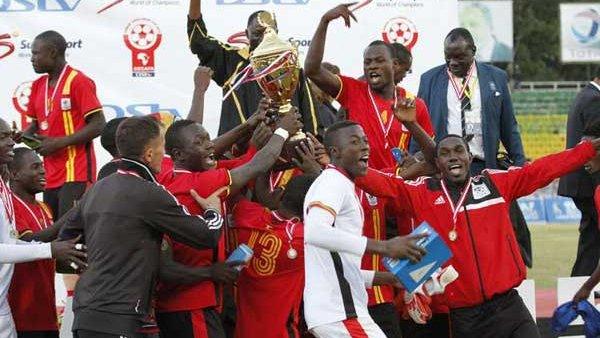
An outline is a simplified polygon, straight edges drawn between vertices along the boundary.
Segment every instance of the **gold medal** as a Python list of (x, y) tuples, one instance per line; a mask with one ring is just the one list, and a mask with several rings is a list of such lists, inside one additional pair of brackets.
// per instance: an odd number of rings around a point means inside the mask
[(456, 241), (457, 237), (457, 233), (456, 230), (452, 229), (454, 230), (449, 231), (448, 236), (450, 241)]
[(287, 252), (287, 257), (291, 259), (296, 259), (298, 254), (296, 250), (294, 248), (290, 247)]

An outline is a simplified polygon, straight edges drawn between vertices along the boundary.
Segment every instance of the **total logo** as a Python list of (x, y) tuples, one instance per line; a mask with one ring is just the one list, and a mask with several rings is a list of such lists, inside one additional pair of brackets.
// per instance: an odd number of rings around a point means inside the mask
[(0, 0), (0, 12), (29, 12), (33, 11), (52, 12), (60, 12), (73, 11), (77, 8), (81, 1), (82, 0)]
[(600, 22), (600, 17), (599, 13), (595, 10), (590, 8), (575, 15), (572, 21), (571, 27), (571, 31), (574, 37), (579, 43), (586, 44), (594, 42), (598, 38), (599, 34)]
[(276, 5), (304, 5), (308, 4), (310, 0), (216, 0), (216, 5), (267, 5), (271, 4)]
[(411, 50), (417, 43), (419, 34), (415, 24), (407, 18), (403, 17), (397, 17), (389, 20), (385, 25), (382, 34), (382, 39), (387, 43), (399, 43)]

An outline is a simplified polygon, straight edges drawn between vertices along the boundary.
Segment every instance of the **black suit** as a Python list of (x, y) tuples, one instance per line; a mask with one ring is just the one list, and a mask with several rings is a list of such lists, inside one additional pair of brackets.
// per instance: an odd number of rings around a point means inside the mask
[[(576, 276), (584, 276), (592, 274), (600, 258), (600, 233), (598, 229), (598, 218), (593, 199), (595, 183), (591, 176), (582, 168), (577, 171), (565, 176), (560, 179), (558, 193), (562, 196), (571, 197), (582, 214), (579, 231), (580, 233), (577, 256), (571, 275)], [(568, 117), (567, 128), (567, 148), (571, 148), (581, 141), (582, 134), (587, 124), (600, 116), (600, 91), (597, 87), (590, 83), (577, 94)]]

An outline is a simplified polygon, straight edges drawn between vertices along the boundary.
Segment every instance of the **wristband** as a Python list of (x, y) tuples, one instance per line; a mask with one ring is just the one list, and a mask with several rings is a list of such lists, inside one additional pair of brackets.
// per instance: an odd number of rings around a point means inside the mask
[(287, 140), (289, 137), (289, 132), (286, 130), (282, 128), (277, 128), (274, 133), (276, 135), (278, 135), (284, 138), (284, 140)]

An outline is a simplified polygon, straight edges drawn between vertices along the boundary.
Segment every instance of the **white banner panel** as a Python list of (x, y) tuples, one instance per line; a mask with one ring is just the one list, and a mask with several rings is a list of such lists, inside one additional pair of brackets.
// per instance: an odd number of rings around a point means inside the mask
[(513, 58), (513, 7), (512, 0), (496, 0), (492, 1), (459, 1), (459, 16), (460, 26), (467, 28), (473, 35), (477, 47), (476, 60), (484, 62), (512, 62)]
[(594, 3), (566, 4), (560, 4), (561, 42), (561, 59), (563, 63), (580, 62), (600, 62), (600, 3)]
[[(22, 84), (36, 78), (30, 63), (30, 47), (33, 38), (42, 31), (53, 29), (63, 34), (69, 43), (67, 59), (72, 66), (83, 71), (94, 80), (107, 117), (140, 115), (160, 111), (167, 111), (183, 117), (188, 113), (193, 87), (193, 73), (198, 61), (187, 47), (186, 24), (188, 0), (111, 0), (93, 1), (71, 0), (0, 0), (0, 109), (4, 119), (19, 121), (20, 117), (12, 99), (22, 106), (27, 103), (27, 86)], [(420, 74), (433, 66), (443, 63), (443, 38), (458, 22), (456, 0), (375, 0), (355, 13), (359, 21), (347, 30), (340, 21), (330, 25), (325, 59), (339, 66), (344, 74), (358, 76), (362, 74), (362, 52), (371, 40), (382, 39), (413, 45), (413, 74), (407, 77), (404, 84), (409, 90), (416, 91)], [(301, 55), (305, 54), (320, 17), (337, 2), (324, 0), (203, 0), (202, 8), (209, 33), (224, 42), (232, 35), (245, 29), (248, 15), (257, 10), (264, 9), (273, 11), (277, 14), (281, 37), (299, 42)], [(219, 119), (221, 91), (214, 83), (207, 94), (204, 124), (214, 137)], [(108, 160), (108, 155), (98, 145), (97, 150), (100, 165)], [(19, 36), (1, 36), (17, 31)], [(141, 53), (131, 53), (136, 47)]]

